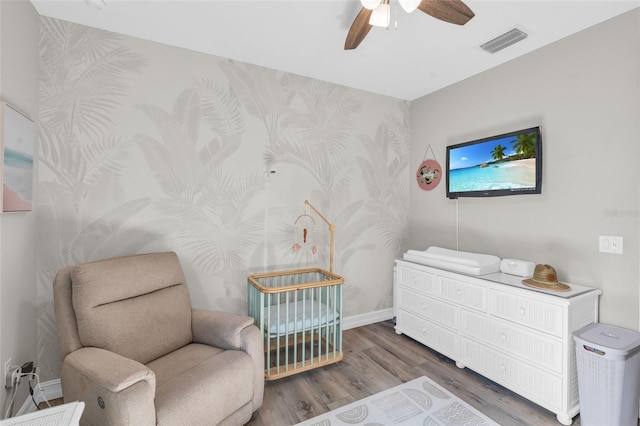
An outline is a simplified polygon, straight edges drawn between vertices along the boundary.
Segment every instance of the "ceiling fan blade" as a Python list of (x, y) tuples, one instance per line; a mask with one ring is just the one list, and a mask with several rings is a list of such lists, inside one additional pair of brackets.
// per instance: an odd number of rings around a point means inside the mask
[(475, 16), (471, 9), (464, 4), (461, 0), (422, 0), (418, 7), (418, 9), (427, 14), (440, 20), (459, 25), (465, 25), (469, 20)]
[(345, 41), (344, 51), (354, 49), (362, 42), (369, 32), (372, 26), (368, 23), (373, 10), (362, 8), (354, 20), (350, 28)]

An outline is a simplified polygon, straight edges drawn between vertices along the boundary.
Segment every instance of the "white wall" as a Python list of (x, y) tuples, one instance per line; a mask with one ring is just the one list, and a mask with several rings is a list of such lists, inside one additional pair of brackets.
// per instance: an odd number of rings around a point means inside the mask
[[(483, 199), (466, 198), (456, 201), (445, 198), (445, 180), (432, 192), (424, 192), (412, 183), (410, 191), (412, 248), (423, 249), (431, 245), (456, 248), (456, 202), (459, 216), (459, 249), (524, 259), (554, 265), (561, 280), (594, 286), (603, 289), (600, 321), (637, 329), (639, 324), (639, 224), (638, 162), (640, 157), (639, 127), (639, 84), (640, 70), (639, 11), (635, 10), (413, 102), (411, 113), (411, 169), (417, 171), (427, 144), (431, 144), (439, 161), (445, 167), (445, 146), (537, 125), (542, 125), (544, 166), (542, 194)], [(624, 255), (598, 253), (598, 235), (619, 235), (624, 237)]]
[[(36, 291), (36, 210), (26, 213), (1, 213), (0, 218), (0, 231), (1, 239), (0, 264), (0, 369), (10, 357), (16, 364), (37, 360), (37, 328), (38, 306)], [(0, 72), (0, 98), (25, 113), (33, 120), (37, 120), (38, 112), (38, 63), (39, 17), (31, 3), (26, 0), (0, 2), (0, 53), (1, 57)], [(27, 394), (27, 387), (23, 384), (20, 389), (14, 411), (19, 409)], [(3, 408), (7, 393), (4, 386), (0, 386), (1, 405)], [(34, 182), (37, 178), (37, 163), (35, 172)], [(37, 195), (35, 187), (33, 195), (35, 201)]]

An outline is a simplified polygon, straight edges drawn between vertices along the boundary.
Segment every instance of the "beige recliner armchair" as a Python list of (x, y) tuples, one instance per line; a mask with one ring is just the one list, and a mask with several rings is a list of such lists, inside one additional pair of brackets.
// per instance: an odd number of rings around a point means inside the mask
[(262, 404), (264, 388), (264, 364), (263, 339), (252, 318), (226, 313), (192, 309), (188, 289), (177, 255), (171, 252), (119, 257), (67, 267), (58, 272), (53, 283), (55, 313), (62, 359), (62, 388), (65, 401), (80, 400), (86, 402), (81, 424), (92, 425), (186, 425), (245, 424)]

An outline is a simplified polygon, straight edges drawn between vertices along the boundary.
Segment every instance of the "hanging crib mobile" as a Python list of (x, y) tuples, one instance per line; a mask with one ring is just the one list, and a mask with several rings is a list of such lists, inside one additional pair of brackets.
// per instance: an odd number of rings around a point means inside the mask
[(316, 227), (316, 223), (313, 217), (305, 213), (303, 213), (296, 218), (294, 225), (295, 242), (292, 247), (291, 250), (295, 253), (309, 249), (314, 256), (317, 252), (317, 246), (315, 245)]

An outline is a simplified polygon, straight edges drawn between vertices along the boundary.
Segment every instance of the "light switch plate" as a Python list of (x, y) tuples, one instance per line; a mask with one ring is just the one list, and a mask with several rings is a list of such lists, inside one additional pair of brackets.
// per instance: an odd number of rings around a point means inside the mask
[(599, 236), (599, 251), (603, 253), (623, 254), (623, 237), (619, 236)]

